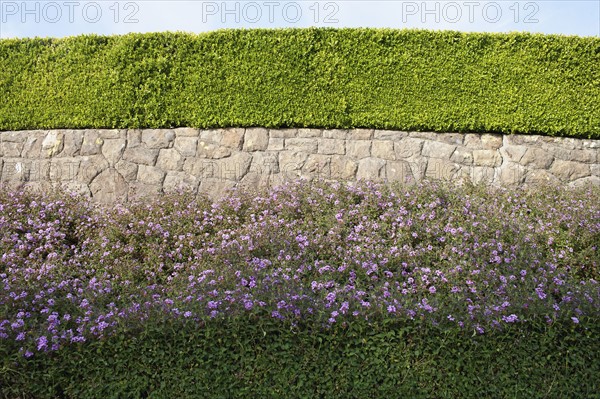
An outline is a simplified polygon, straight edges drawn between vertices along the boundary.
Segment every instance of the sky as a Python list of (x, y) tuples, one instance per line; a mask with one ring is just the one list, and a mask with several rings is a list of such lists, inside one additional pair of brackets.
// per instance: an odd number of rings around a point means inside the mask
[(346, 27), (413, 28), (436, 30), (452, 30), (468, 32), (502, 32), (521, 31), (556, 34), (600, 37), (600, 0), (546, 0), (528, 1), (506, 0), (487, 1), (473, 0), (460, 1), (348, 0), (295, 0), (236, 1), (164, 0), (60, 0), (50, 1), (20, 0), (0, 0), (0, 38), (49, 37), (61, 37), (85, 34), (111, 35), (138, 32), (182, 31), (195, 33), (234, 28)]

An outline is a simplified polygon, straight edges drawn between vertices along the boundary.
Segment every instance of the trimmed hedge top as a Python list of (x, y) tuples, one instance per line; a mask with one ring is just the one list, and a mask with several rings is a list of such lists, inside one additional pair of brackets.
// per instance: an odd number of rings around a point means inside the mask
[(540, 134), (595, 138), (600, 137), (600, 39), (523, 33), (495, 34), (378, 29), (311, 29), (227, 30), (201, 34), (173, 33), (132, 34), (121, 36), (86, 35), (61, 39), (0, 39), (0, 130), (68, 128), (153, 128), (186, 126), (202, 128), (237, 126), (345, 128), (360, 127), (411, 130)]

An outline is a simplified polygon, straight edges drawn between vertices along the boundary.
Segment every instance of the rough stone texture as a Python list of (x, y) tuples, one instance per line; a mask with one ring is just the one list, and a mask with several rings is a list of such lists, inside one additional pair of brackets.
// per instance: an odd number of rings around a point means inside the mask
[(439, 179), (457, 182), (464, 181), (501, 186), (567, 185), (572, 187), (600, 185), (600, 140), (516, 135), (409, 132), (367, 129), (289, 129), (233, 128), (213, 129), (178, 128), (174, 129), (111, 129), (10, 131), (0, 132), (0, 179), (5, 188), (28, 187), (39, 191), (59, 186), (104, 203), (153, 197), (164, 192), (187, 190), (216, 199), (235, 186), (253, 189), (281, 184), (302, 177), (307, 179), (322, 178), (328, 181), (355, 181), (360, 179), (408, 184), (427, 179)]
[(243, 147), (244, 151), (263, 151), (267, 149), (269, 138), (269, 134), (267, 129), (261, 128), (250, 128), (246, 130), (244, 137), (244, 142)]
[(345, 140), (339, 139), (319, 139), (318, 142), (318, 153), (328, 155), (345, 155)]
[(371, 148), (371, 156), (378, 158), (389, 160), (395, 160), (396, 156), (394, 149), (394, 142), (387, 140), (373, 140)]
[(114, 169), (108, 169), (100, 173), (89, 185), (93, 200), (103, 203), (109, 203), (122, 202), (127, 199), (128, 185), (122, 176)]

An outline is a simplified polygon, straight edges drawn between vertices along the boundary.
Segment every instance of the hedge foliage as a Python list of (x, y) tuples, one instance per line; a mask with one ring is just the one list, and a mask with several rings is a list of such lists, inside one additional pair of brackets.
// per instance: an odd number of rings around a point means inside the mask
[(200, 34), (172, 33), (130, 34), (122, 36), (102, 36), (88, 35), (58, 39), (0, 39), (0, 130), (66, 128), (148, 128), (187, 126), (203, 128), (231, 126), (310, 127), (339, 128), (362, 127), (408, 130), (541, 134), (600, 138), (600, 38), (517, 33), (496, 34), (377, 29), (226, 30)]
[(5, 359), (0, 375), (0, 396), (7, 398), (258, 398), (588, 398), (600, 398), (600, 385), (597, 377), (600, 373), (600, 328), (583, 330), (572, 326), (544, 326), (541, 322), (537, 328), (516, 327), (482, 336), (470, 334), (466, 331), (440, 329), (359, 321), (346, 327), (338, 326), (327, 332), (312, 331), (306, 328), (282, 329), (281, 324), (266, 317), (254, 320), (235, 319), (198, 326), (191, 322), (148, 323), (138, 331), (63, 349), (51, 355), (34, 357), (18, 367)]

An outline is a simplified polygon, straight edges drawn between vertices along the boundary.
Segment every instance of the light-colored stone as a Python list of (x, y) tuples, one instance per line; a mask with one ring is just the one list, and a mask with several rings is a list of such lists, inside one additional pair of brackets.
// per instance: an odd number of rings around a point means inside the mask
[(372, 141), (368, 140), (346, 140), (346, 155), (354, 159), (361, 159), (366, 158), (371, 156), (371, 149)]
[(235, 181), (227, 180), (223, 180), (211, 178), (201, 180), (199, 191), (199, 197), (201, 198), (205, 196), (214, 201), (224, 197), (233, 189), (236, 185)]
[(192, 157), (196, 156), (196, 152), (198, 144), (198, 137), (181, 136), (175, 138), (174, 143), (174, 149), (178, 151), (181, 156), (186, 157)]
[(476, 134), (468, 133), (469, 134), (465, 134), (463, 141), (463, 145), (468, 148), (471, 149), (483, 149), (483, 146), (480, 134)]
[(141, 146), (142, 142), (142, 130), (140, 129), (130, 129), (128, 130), (127, 131), (127, 147), (130, 148), (135, 148)]
[(411, 138), (423, 139), (427, 141), (430, 141), (442, 143), (454, 146), (463, 145), (463, 139), (464, 135), (457, 133), (446, 133), (424, 132), (411, 132), (407, 135)]
[(374, 139), (377, 140), (385, 140), (398, 141), (400, 140), (408, 137), (408, 132), (403, 131), (387, 130), (375, 130), (374, 133)]
[(17, 157), (21, 157), (21, 152), (23, 148), (23, 142), (0, 142), (0, 156), (8, 158)]
[(71, 157), (69, 158), (53, 158), (50, 162), (50, 167), (49, 176), (48, 176), (51, 181), (63, 181), (63, 182), (76, 180), (79, 173), (80, 163), (81, 165), (81, 159), (78, 157)]
[(148, 184), (136, 181), (129, 184), (128, 194), (128, 198), (132, 200), (140, 200), (148, 198), (155, 198), (163, 193), (162, 186), (155, 184)]
[(195, 176), (201, 179), (206, 178), (217, 178), (219, 175), (219, 166), (216, 160), (193, 158), (189, 158), (185, 160), (183, 167), (183, 171), (188, 174)]
[(173, 171), (168, 171), (166, 174), (163, 185), (163, 191), (167, 193), (170, 192), (186, 191), (197, 193), (200, 181), (197, 177), (183, 172)]
[(80, 151), (82, 146), (83, 138), (84, 136), (81, 131), (77, 130), (65, 130), (63, 133), (63, 137), (64, 143), (62, 153), (61, 151), (60, 156), (68, 157), (72, 157), (80, 155)]
[(322, 137), (326, 139), (336, 139), (343, 140), (348, 138), (349, 131), (345, 129), (327, 129), (329, 130), (324, 130), (322, 134)]
[(388, 182), (410, 183), (416, 180), (413, 175), (412, 170), (409, 163), (405, 161), (388, 161), (385, 166), (385, 177)]
[(496, 169), (495, 181), (496, 181), (502, 186), (510, 187), (520, 185), (524, 182), (526, 169), (524, 166), (518, 163), (507, 161), (505, 160), (500, 167)]
[(600, 163), (589, 166), (591, 167), (590, 168), (590, 171), (593, 176), (597, 176), (600, 177)]
[(310, 176), (318, 178), (329, 178), (331, 173), (330, 168), (331, 157), (327, 155), (317, 154), (312, 154), (308, 156), (308, 157), (302, 169), (302, 176)]
[(291, 151), (281, 151), (279, 154), (279, 165), (280, 173), (284, 174), (286, 179), (290, 178), (293, 176), (299, 176), (300, 172), (306, 161), (309, 155), (303, 152)]
[(437, 159), (429, 159), (426, 170), (425, 174), (425, 178), (433, 180), (441, 180), (450, 181), (454, 179), (457, 175), (460, 170), (460, 166), (456, 164), (445, 159)]
[(156, 164), (156, 167), (164, 171), (180, 171), (183, 165), (184, 159), (181, 155), (180, 152), (173, 148), (173, 149), (160, 149)]
[(115, 168), (124, 179), (128, 182), (134, 181), (137, 177), (138, 165), (123, 159), (116, 163)]
[(370, 157), (360, 160), (358, 163), (358, 167), (356, 175), (356, 180), (369, 180), (376, 181), (380, 180), (384, 178), (384, 172), (385, 160), (377, 158)]
[(79, 167), (77, 179), (78, 180), (87, 184), (90, 184), (94, 179), (97, 176), (102, 172), (110, 167), (109, 163), (103, 156), (99, 155), (95, 155), (91, 156), (85, 156), (80, 158), (81, 160)]
[(374, 129), (352, 129), (348, 132), (347, 136), (348, 140), (371, 140), (373, 137), (374, 133)]
[(600, 187), (600, 177), (594, 176), (587, 176), (589, 177), (584, 177), (573, 181), (569, 183), (569, 187), (578, 188), (588, 187), (591, 186)]
[(221, 145), (235, 150), (241, 150), (244, 142), (244, 138), (245, 130), (244, 128), (227, 128), (229, 129), (224, 129), (222, 134)]
[(541, 140), (542, 136), (536, 135), (527, 135), (513, 134), (509, 134), (503, 136), (504, 145), (517, 145), (536, 146)]
[(577, 162), (560, 160), (556, 159), (552, 165), (549, 171), (555, 176), (564, 181), (570, 181), (586, 177), (591, 175), (591, 170), (589, 165)]
[(101, 154), (102, 148), (104, 141), (98, 134), (99, 133), (95, 130), (84, 131), (82, 145), (80, 151), (80, 155), (89, 156)]
[(128, 186), (122, 176), (114, 169), (107, 169), (94, 178), (89, 187), (93, 199), (101, 203), (110, 204), (117, 202), (124, 202), (127, 200)]
[(452, 155), (456, 148), (456, 146), (454, 145), (433, 141), (425, 141), (423, 145), (422, 155), (426, 157), (431, 158), (450, 159)]
[(473, 164), (473, 151), (467, 147), (461, 147), (456, 148), (451, 157), (450, 160), (456, 163), (469, 166)]
[(196, 156), (200, 158), (217, 159), (224, 158), (230, 156), (232, 152), (231, 148), (221, 146), (217, 143), (206, 141), (199, 139), (197, 147)]
[(409, 138), (411, 137), (400, 140), (400, 142), (394, 142), (394, 148), (396, 155), (396, 159), (405, 159), (414, 157), (420, 155), (421, 153), (424, 142), (423, 140), (416, 138)]
[(245, 176), (248, 171), (253, 158), (250, 154), (243, 152), (236, 152), (229, 157), (224, 159), (220, 159), (216, 161), (217, 167), (217, 177), (221, 179), (239, 181)]
[(105, 140), (108, 139), (124, 139), (126, 138), (127, 130), (113, 129), (98, 129), (97, 131), (100, 138)]
[(317, 129), (300, 128), (297, 132), (297, 137), (302, 138), (317, 138), (321, 137), (322, 133), (322, 129)]
[(263, 175), (269, 175), (275, 173), (279, 173), (279, 165), (278, 154), (275, 152), (254, 152), (252, 155), (252, 161), (250, 167), (250, 172), (251, 172)]
[(527, 150), (521, 159), (520, 162), (522, 165), (531, 167), (537, 169), (547, 169), (552, 163), (554, 159), (553, 155), (547, 151), (539, 148), (532, 147), (527, 149)]
[(167, 129), (143, 129), (141, 136), (141, 142), (149, 149), (161, 149), (170, 147), (175, 138), (175, 132), (171, 130)]
[(28, 179), (30, 166), (28, 162), (23, 161), (25, 160), (18, 158), (13, 159), (3, 159), (1, 179), (2, 182), (17, 181), (24, 181)]
[(288, 128), (290, 129), (269, 129), (269, 137), (272, 138), (293, 138), (297, 137), (297, 133), (298, 129)]
[(223, 138), (223, 133), (224, 133), (223, 129), (210, 129), (206, 130), (201, 130), (199, 136), (199, 141), (205, 142), (206, 143), (210, 143), (218, 145), (220, 145), (221, 142)]
[(30, 131), (24, 130), (26, 131), (0, 131), (0, 142), (9, 142), (24, 143), (29, 135)]
[(332, 155), (330, 162), (330, 178), (338, 180), (354, 180), (358, 168), (358, 164), (355, 161), (351, 160), (346, 157), (338, 155)]
[(481, 144), (484, 149), (493, 150), (498, 150), (503, 144), (503, 136), (498, 134), (484, 134), (482, 135), (481, 136)]
[(269, 142), (267, 149), (269, 151), (280, 151), (284, 150), (284, 140), (286, 139), (280, 138), (276, 138), (270, 137)]
[(244, 139), (243, 147), (244, 151), (264, 151), (267, 149), (269, 138), (269, 133), (267, 129), (261, 128), (247, 128), (245, 132)]
[(104, 143), (102, 146), (102, 154), (106, 159), (111, 167), (113, 166), (121, 159), (126, 147), (126, 140), (122, 138), (117, 139), (104, 139)]
[(506, 145), (501, 147), (499, 151), (502, 157), (504, 162), (520, 163), (521, 160), (526, 152), (528, 147), (520, 145)]
[(394, 149), (394, 142), (390, 140), (373, 140), (371, 148), (371, 156), (374, 157), (389, 160), (396, 160), (396, 155)]
[(126, 148), (123, 154), (122, 159), (137, 164), (141, 164), (151, 166), (155, 165), (158, 156), (159, 150), (157, 149), (148, 149), (140, 147), (135, 147), (133, 148)]
[(165, 175), (164, 171), (156, 167), (144, 165), (139, 165), (138, 170), (137, 180), (142, 183), (153, 185), (161, 185), (164, 179)]
[(317, 153), (318, 145), (318, 141), (314, 139), (308, 138), (286, 138), (285, 141), (285, 150), (290, 151), (310, 153)]
[(477, 166), (484, 166), (495, 167), (500, 166), (502, 162), (502, 158), (498, 151), (489, 149), (483, 150), (473, 150), (472, 155), (473, 153), (473, 164)]
[(345, 155), (345, 140), (337, 139), (324, 139), (318, 139), (318, 153), (328, 155)]
[(525, 176), (524, 183), (528, 185), (542, 186), (543, 185), (552, 185), (559, 184), (560, 180), (552, 174), (546, 170), (535, 169), (527, 171)]
[(183, 128), (178, 128), (174, 129), (174, 131), (176, 138), (183, 137), (194, 137), (198, 138), (199, 136), (199, 129), (193, 128), (187, 128), (181, 127)]
[(21, 154), (22, 158), (28, 158), (32, 159), (37, 158), (43, 158), (42, 149), (42, 142), (45, 137), (45, 131), (32, 131), (26, 138)]
[(53, 131), (49, 131), (45, 136), (42, 141), (42, 152), (45, 158), (49, 158), (55, 156), (61, 152), (64, 146), (64, 137), (63, 132), (55, 130)]

